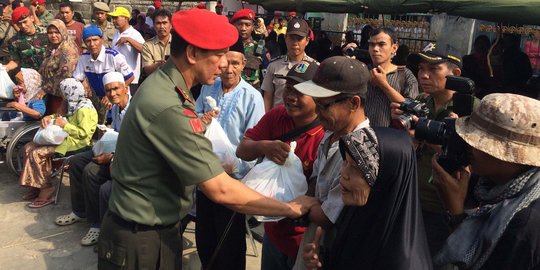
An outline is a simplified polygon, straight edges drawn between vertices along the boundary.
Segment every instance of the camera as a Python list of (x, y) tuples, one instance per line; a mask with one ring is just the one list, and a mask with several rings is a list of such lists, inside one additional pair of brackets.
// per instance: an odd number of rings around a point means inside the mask
[[(452, 173), (456, 171), (461, 167), (469, 164), (469, 145), (456, 133), (455, 126), (455, 118), (446, 117), (443, 121), (436, 121), (425, 118), (420, 118), (416, 124), (415, 133), (415, 137), (420, 140), (424, 140), (429, 143), (433, 144), (442, 145), (442, 152), (438, 158), (438, 162), (447, 172)], [(447, 76), (447, 80), (445, 88), (456, 91), (453, 96), (451, 110), (461, 117), (471, 115), (475, 99), (473, 95), (475, 86), (474, 81), (468, 78), (453, 76)]]
[(404, 113), (397, 118), (392, 120), (391, 127), (398, 129), (408, 130), (409, 129), (413, 129), (415, 126), (413, 119), (413, 116), (417, 116), (419, 118), (426, 117), (429, 113), (429, 109), (426, 104), (418, 101), (410, 99), (406, 99), (405, 101), (401, 103), (399, 109), (404, 112)]
[(359, 60), (367, 58), (369, 59), (369, 52), (366, 50), (361, 49), (357, 48), (350, 47), (343, 51), (343, 53), (345, 56), (354, 57)]

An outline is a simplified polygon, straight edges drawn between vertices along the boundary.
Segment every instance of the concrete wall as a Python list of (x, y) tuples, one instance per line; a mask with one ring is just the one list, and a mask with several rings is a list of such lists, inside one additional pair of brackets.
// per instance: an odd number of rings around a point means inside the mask
[(475, 25), (475, 20), (461, 17), (451, 16), (444, 14), (436, 14), (431, 17), (430, 39), (435, 40), (439, 43), (446, 44), (450, 44), (460, 52), (461, 56), (469, 54), (472, 44)]

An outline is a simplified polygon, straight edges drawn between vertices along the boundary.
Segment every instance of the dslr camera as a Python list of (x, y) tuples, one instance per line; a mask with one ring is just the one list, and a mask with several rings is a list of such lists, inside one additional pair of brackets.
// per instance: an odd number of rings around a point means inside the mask
[(426, 104), (412, 99), (407, 99), (401, 103), (399, 109), (404, 112), (404, 113), (397, 118), (392, 120), (391, 127), (398, 129), (406, 130), (415, 128), (415, 123), (413, 120), (413, 116), (417, 116), (419, 118), (425, 118), (429, 113), (429, 109)]
[[(455, 118), (446, 117), (443, 121), (436, 121), (425, 118), (420, 118), (416, 124), (415, 133), (415, 137), (420, 140), (424, 140), (429, 143), (433, 144), (442, 145), (442, 152), (438, 158), (438, 162), (447, 172), (452, 173), (456, 171), (461, 167), (469, 164), (469, 148), (467, 143), (456, 133), (455, 126)], [(453, 76), (447, 76), (447, 80), (445, 88), (456, 91), (452, 98), (452, 111), (462, 117), (471, 115), (475, 99), (473, 95), (475, 86), (474, 81), (468, 78)]]

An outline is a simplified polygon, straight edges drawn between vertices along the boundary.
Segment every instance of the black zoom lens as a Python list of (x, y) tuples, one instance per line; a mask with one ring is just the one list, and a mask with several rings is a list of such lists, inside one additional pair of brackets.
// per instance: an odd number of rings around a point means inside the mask
[(420, 118), (416, 124), (415, 133), (415, 137), (420, 140), (424, 140), (431, 144), (444, 145), (448, 139), (449, 131), (445, 122), (441, 122), (427, 119), (428, 118)]

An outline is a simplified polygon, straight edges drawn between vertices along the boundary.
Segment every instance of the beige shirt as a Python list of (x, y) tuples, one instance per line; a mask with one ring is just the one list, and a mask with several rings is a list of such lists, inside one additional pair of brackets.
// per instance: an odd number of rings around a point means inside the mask
[(95, 23), (91, 24), (101, 29), (103, 33), (104, 45), (107, 48), (111, 48), (112, 46), (112, 42), (113, 36), (116, 30), (112, 22), (107, 21), (106, 26), (103, 28)]
[(161, 60), (165, 60), (170, 55), (170, 51), (171, 35), (169, 35), (169, 39), (166, 45), (160, 42), (158, 35), (146, 41), (143, 46), (142, 53), (142, 66), (144, 67), (153, 64), (157, 61)]

